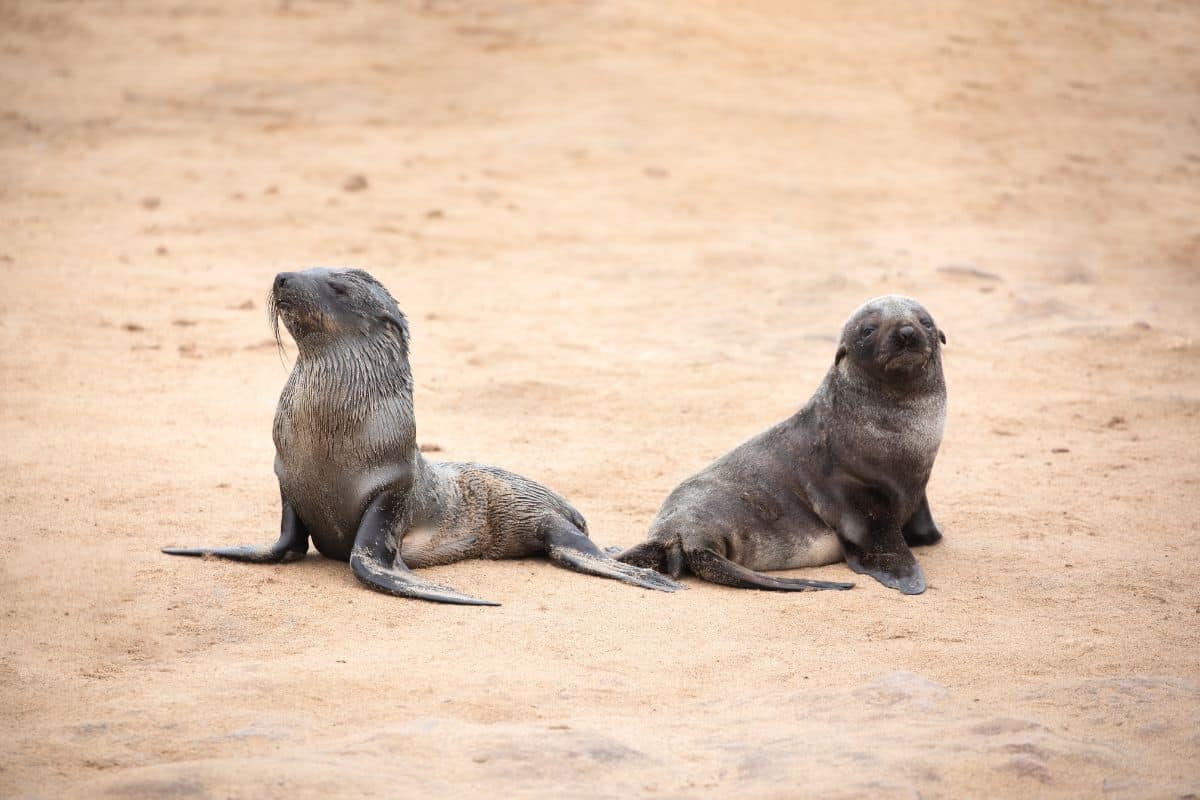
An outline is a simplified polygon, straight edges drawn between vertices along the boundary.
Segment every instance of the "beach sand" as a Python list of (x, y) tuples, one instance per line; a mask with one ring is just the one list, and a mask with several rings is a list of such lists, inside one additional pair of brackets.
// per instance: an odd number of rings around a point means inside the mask
[[(1194, 3), (813, 3), (360, 3), (285, 1), (254, 3), (0, 3), (0, 597), (0, 795), (7, 797), (405, 797), (1194, 797), (1200, 790), (1200, 12)], [(686, 593), (651, 593), (532, 560), (458, 563), (425, 574), (503, 606), (473, 609), (398, 599), (360, 587), (346, 565), (317, 556), (275, 567), (166, 557), (160, 546), (272, 542), (279, 528), (270, 421), (295, 349), (280, 360), (263, 305), (274, 272), (317, 265), (360, 265), (388, 285), (411, 321), (418, 436), (431, 458), (492, 462), (550, 485), (580, 508), (601, 545), (635, 544), (672, 486), (805, 403), (831, 362), (841, 322), (865, 298), (896, 291), (921, 299), (945, 330), (949, 420), (928, 492), (946, 540), (918, 552), (930, 590), (908, 598), (860, 576), (851, 592), (780, 594), (727, 589), (689, 579)], [(840, 564), (788, 574), (854, 580)]]

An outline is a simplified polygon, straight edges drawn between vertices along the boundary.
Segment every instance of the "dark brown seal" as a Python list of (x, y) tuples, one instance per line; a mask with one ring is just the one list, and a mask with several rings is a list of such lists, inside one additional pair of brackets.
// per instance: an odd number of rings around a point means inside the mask
[(310, 538), (324, 556), (349, 562), (356, 576), (371, 588), (397, 595), (457, 604), (494, 605), (417, 577), (410, 569), (474, 558), (511, 558), (543, 553), (565, 568), (668, 592), (682, 587), (657, 572), (615, 561), (589, 540), (584, 517), (559, 495), (537, 483), (498, 468), (476, 464), (428, 462), (416, 446), (407, 321), (387, 289), (362, 270), (316, 269), (276, 276), (269, 304), (277, 337), (280, 318), (296, 341), (300, 352), (279, 401), (274, 424), (275, 465), (282, 496), (281, 536), (274, 545), (215, 548), (164, 548), (164, 553), (194, 556), (209, 555), (250, 562), (286, 562), (304, 557)]
[(942, 436), (947, 399), (939, 349), (946, 339), (924, 307), (912, 299), (891, 295), (870, 300), (851, 315), (843, 329), (834, 362), (813, 397), (798, 413), (739, 446), (678, 486), (668, 497), (650, 527), (648, 540), (617, 556), (619, 560), (679, 576), (684, 567), (710, 581), (736, 587), (795, 591), (850, 588), (853, 584), (773, 577), (756, 572), (829, 564), (845, 558), (852, 569), (909, 595), (924, 592), (926, 579), (908, 546), (934, 543), (943, 536), (932, 518), (925, 490)]

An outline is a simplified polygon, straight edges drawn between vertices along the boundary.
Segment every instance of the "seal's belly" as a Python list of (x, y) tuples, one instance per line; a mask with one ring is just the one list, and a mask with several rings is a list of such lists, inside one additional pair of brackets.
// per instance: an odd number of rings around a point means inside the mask
[(427, 462), (421, 492), (422, 496), (437, 498), (437, 503), (423, 509), (418, 522), (400, 537), (401, 557), (412, 568), (441, 565), (472, 558), (500, 559), (525, 557), (544, 550), (540, 529), (545, 516), (560, 513), (583, 524), (582, 518), (565, 500), (539, 484), (499, 468), (469, 463)]
[(756, 542), (754, 547), (748, 549), (738, 562), (750, 569), (758, 571), (765, 571), (829, 565), (842, 561), (844, 557), (841, 545), (833, 531), (826, 529), (827, 532), (793, 537), (783, 540)]
[(448, 564), (474, 557), (480, 550), (480, 531), (444, 530), (429, 526), (420, 526), (405, 533), (401, 541), (401, 556), (405, 565), (413, 569)]
[(734, 505), (728, 493), (719, 506), (736, 509), (737, 513), (725, 538), (728, 558), (752, 570), (764, 571), (828, 565), (843, 560), (842, 549), (835, 532), (809, 506), (807, 498), (786, 487), (760, 482), (755, 487), (738, 487), (738, 505)]
[(773, 567), (764, 566), (760, 567), (751, 566), (751, 568), (772, 569), (789, 569), (805, 567), (824, 566), (842, 561), (844, 557), (842, 547), (835, 534), (831, 531), (826, 534), (798, 542), (778, 565)]

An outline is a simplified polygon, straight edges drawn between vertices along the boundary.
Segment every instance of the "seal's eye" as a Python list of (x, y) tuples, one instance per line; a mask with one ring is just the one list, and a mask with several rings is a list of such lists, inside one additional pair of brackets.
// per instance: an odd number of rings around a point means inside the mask
[(339, 296), (346, 296), (348, 293), (346, 288), (342, 285), (338, 283), (330, 283), (329, 285), (333, 292)]
[(869, 337), (875, 332), (876, 328), (872, 326), (864, 326), (861, 330), (861, 334), (864, 339)]
[(928, 319), (921, 319), (921, 324), (927, 329), (932, 330), (933, 326), (932, 321)]

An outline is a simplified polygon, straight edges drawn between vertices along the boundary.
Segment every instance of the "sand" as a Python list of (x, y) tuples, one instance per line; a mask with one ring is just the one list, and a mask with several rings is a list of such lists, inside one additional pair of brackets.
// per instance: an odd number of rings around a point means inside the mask
[[(1183, 797), (1200, 793), (1200, 74), (1200, 10), (1193, 2), (819, 3), (351, 3), (288, 0), (258, 3), (0, 3), (0, 515), (0, 795), (7, 797), (923, 797)], [(419, 437), (434, 457), (492, 462), (545, 482), (573, 500), (602, 545), (637, 543), (667, 491), (713, 458), (802, 405), (831, 361), (839, 324), (865, 298), (896, 290), (922, 299), (948, 334), (949, 425), (928, 492), (947, 539), (918, 553), (930, 590), (909, 598), (861, 578), (853, 592), (786, 595), (733, 590), (689, 580), (690, 591), (664, 595), (567, 572), (544, 561), (466, 562), (427, 573), (502, 608), (461, 608), (390, 598), (359, 587), (346, 566), (312, 554), (298, 565), (256, 566), (163, 557), (160, 545), (271, 542), (279, 525), (270, 420), (289, 367), (271, 343), (263, 302), (275, 271), (322, 264), (362, 265), (388, 284), (411, 319)], [(789, 574), (847, 580), (845, 564)]]

